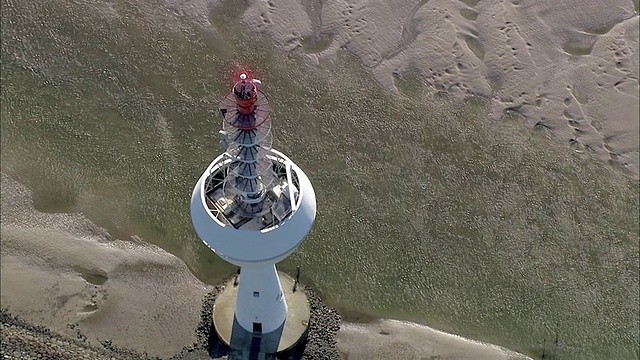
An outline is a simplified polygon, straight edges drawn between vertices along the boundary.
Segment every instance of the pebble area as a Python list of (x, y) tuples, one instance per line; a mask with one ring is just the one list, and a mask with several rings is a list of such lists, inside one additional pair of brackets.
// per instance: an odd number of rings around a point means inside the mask
[[(148, 356), (129, 349), (117, 348), (108, 340), (101, 341), (101, 346), (91, 345), (81, 333), (76, 338), (68, 337), (54, 332), (44, 327), (33, 325), (11, 314), (6, 309), (0, 309), (0, 359), (14, 359), (18, 360), (45, 359), (114, 360), (118, 359), (145, 360), (161, 360), (160, 358)], [(340, 326), (341, 318), (337, 311), (329, 307), (309, 288), (303, 287), (307, 294), (311, 307), (310, 327), (306, 341), (298, 345), (287, 353), (278, 355), (277, 359), (324, 360), (342, 359), (337, 349), (336, 336)], [(218, 340), (212, 327), (212, 310), (213, 304), (222, 287), (218, 285), (204, 297), (200, 323), (196, 330), (197, 340), (194, 344), (184, 347), (179, 353), (167, 360), (230, 359), (242, 358)]]
[(107, 340), (101, 347), (90, 345), (92, 344), (55, 333), (44, 327), (32, 325), (10, 314), (4, 308), (0, 313), (0, 359), (26, 360), (35, 359), (80, 359), (84, 360), (103, 359), (154, 359), (125, 349), (114, 349)]

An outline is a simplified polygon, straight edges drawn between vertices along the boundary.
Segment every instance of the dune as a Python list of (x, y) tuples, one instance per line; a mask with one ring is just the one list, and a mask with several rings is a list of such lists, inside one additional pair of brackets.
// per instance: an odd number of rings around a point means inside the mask
[(242, 20), (251, 30), (269, 35), (282, 50), (301, 52), (313, 64), (331, 63), (339, 50), (344, 49), (356, 55), (384, 88), (397, 93), (396, 79), (413, 75), (435, 89), (447, 91), (458, 100), (472, 94), (490, 98), (492, 106), (489, 118), (499, 123), (505, 114), (518, 115), (528, 128), (547, 128), (559, 144), (581, 154), (589, 154), (624, 171), (638, 181), (639, 121), (638, 88), (638, 1), (626, 0), (569, 1), (498, 0), (418, 0), (398, 2), (379, 0), (270, 0), (251, 2)]

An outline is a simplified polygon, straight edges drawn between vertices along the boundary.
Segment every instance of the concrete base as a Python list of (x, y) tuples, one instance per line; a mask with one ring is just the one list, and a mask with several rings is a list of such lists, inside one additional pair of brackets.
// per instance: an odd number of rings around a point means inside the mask
[[(268, 333), (254, 334), (242, 328), (236, 320), (234, 315), (235, 311), (237, 291), (238, 288), (233, 279), (227, 283), (215, 302), (213, 309), (213, 319), (214, 327), (219, 338), (232, 349), (248, 353), (274, 354), (289, 350), (305, 338), (307, 334), (310, 320), (310, 305), (304, 290), (300, 287), (294, 293), (293, 289), (295, 281), (292, 277), (279, 271), (278, 276), (281, 283), (284, 295), (288, 308), (287, 317), (284, 324), (275, 331)], [(240, 276), (237, 281), (241, 281)]]

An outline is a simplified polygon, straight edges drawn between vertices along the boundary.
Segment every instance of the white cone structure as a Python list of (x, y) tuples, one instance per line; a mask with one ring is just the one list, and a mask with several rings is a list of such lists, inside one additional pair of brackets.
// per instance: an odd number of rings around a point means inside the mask
[(193, 224), (198, 235), (207, 246), (226, 261), (241, 267), (240, 280), (235, 310), (235, 318), (242, 328), (251, 333), (271, 333), (283, 325), (287, 316), (287, 305), (276, 270), (275, 264), (290, 255), (303, 240), (312, 227), (316, 213), (316, 202), (314, 190), (306, 174), (283, 154), (271, 148), (271, 138), (268, 99), (251, 81), (245, 78), (234, 85), (234, 90), (221, 102), (220, 110), (224, 117), (222, 142), (227, 152), (215, 158), (199, 179), (192, 194), (191, 213)]

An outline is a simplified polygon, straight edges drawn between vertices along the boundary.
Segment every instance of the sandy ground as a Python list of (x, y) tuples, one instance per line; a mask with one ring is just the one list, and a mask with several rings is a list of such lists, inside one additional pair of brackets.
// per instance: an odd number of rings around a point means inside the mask
[[(3, 174), (1, 186), (2, 211), (1, 216), (1, 263), (0, 300), (2, 307), (34, 324), (48, 326), (54, 330), (74, 337), (80, 334), (95, 344), (110, 338), (115, 346), (129, 348), (155, 356), (170, 357), (194, 342), (203, 299), (209, 288), (194, 277), (181, 260), (157, 247), (140, 242), (113, 240), (105, 230), (96, 226), (81, 214), (50, 214), (38, 212), (31, 204), (31, 191)], [(415, 324), (389, 320), (381, 320), (370, 324), (343, 324), (338, 336), (339, 351), (349, 359), (420, 359), (426, 356), (441, 356), (437, 359), (527, 359), (500, 347), (475, 342)]]
[(363, 324), (355, 324), (347, 323), (342, 326), (339, 334), (338, 343), (339, 349), (347, 360), (392, 359), (434, 359), (443, 360), (464, 359), (487, 360), (524, 360), (530, 358), (496, 346), (473, 341), (442, 332), (417, 324), (392, 320), (380, 320), (373, 323)]
[(210, 290), (192, 275), (180, 259), (156, 247), (130, 241), (115, 241), (103, 230), (94, 225), (85, 217), (79, 214), (49, 214), (37, 212), (31, 204), (31, 191), (3, 175), (1, 186), (2, 205), (1, 222), (1, 258), (0, 303), (12, 313), (34, 324), (47, 326), (56, 331), (73, 336), (80, 333), (96, 344), (102, 340), (111, 339), (116, 346), (130, 347), (156, 356), (169, 356), (178, 352), (182, 347), (195, 342), (195, 330), (199, 322), (203, 296)]
[(505, 113), (521, 114), (527, 127), (544, 126), (552, 131), (560, 144), (580, 152), (591, 153), (598, 159), (626, 169), (629, 175), (638, 180), (639, 123), (638, 86), (638, 0), (565, 0), (415, 0), (390, 2), (386, 0), (253, 0), (243, 17), (246, 25), (253, 30), (267, 34), (282, 48), (289, 51), (300, 50), (314, 63), (332, 62), (338, 49), (345, 49), (357, 55), (383, 87), (396, 92), (394, 78), (410, 75), (417, 75), (435, 88), (449, 91), (454, 97), (461, 98), (470, 94), (478, 94), (492, 99), (491, 117), (498, 122)]

